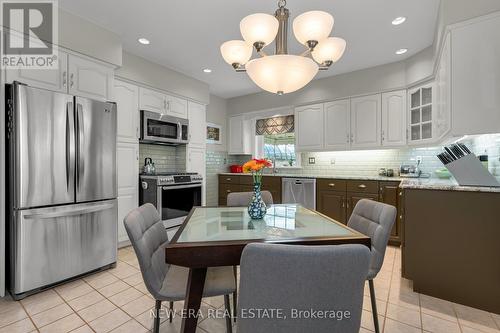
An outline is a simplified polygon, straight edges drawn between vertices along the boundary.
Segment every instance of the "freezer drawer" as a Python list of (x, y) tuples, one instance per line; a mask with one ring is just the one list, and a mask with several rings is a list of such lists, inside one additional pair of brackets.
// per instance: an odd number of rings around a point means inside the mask
[(60, 206), (56, 207), (17, 211), (13, 226), (14, 233), (10, 236), (15, 238), (10, 244), (14, 244), (12, 262), (14, 275), (11, 279), (11, 289), (16, 295), (64, 280), (116, 262), (117, 254), (117, 200), (109, 200), (92, 203)]

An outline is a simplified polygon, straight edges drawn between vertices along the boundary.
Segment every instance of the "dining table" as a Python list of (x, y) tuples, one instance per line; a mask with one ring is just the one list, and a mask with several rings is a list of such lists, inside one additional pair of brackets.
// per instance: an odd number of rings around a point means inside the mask
[(235, 266), (239, 265), (242, 252), (245, 246), (250, 243), (260, 242), (280, 244), (303, 245), (324, 245), (361, 244), (371, 248), (370, 238), (318, 212), (304, 207), (298, 204), (275, 204), (267, 206), (267, 212), (263, 219), (258, 220), (250, 218), (247, 207), (193, 207), (181, 226), (165, 249), (166, 263), (189, 268), (189, 274), (184, 305), (184, 315), (182, 321), (181, 332), (195, 332), (198, 320), (197, 314), (200, 308), (205, 280), (208, 268), (220, 266)]

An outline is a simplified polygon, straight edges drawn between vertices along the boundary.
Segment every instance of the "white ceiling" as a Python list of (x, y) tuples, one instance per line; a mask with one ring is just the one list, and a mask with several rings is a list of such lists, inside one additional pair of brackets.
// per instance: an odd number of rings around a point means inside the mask
[[(60, 6), (64, 9), (99, 25), (121, 36), (125, 50), (203, 81), (209, 84), (211, 93), (226, 98), (249, 94), (261, 91), (248, 77), (245, 73), (235, 73), (230, 66), (225, 63), (220, 54), (219, 47), (224, 41), (232, 39), (242, 39), (239, 30), (239, 21), (247, 15), (258, 12), (273, 13), (277, 7), (277, 1), (267, 0), (201, 0), (195, 1), (169, 0), (59, 0)], [(318, 77), (325, 77), (402, 60), (430, 46), (433, 42), (439, 4), (438, 0), (289, 0), (287, 6), (291, 12), (288, 47), (290, 53), (299, 54), (303, 49), (295, 39), (291, 30), (291, 23), (294, 17), (308, 10), (323, 10), (332, 14), (335, 19), (333, 34), (347, 40), (347, 48), (343, 58), (328, 71), (319, 73)], [(392, 26), (391, 21), (398, 16), (407, 16), (407, 21), (399, 26)], [(152, 43), (146, 47), (137, 42), (138, 37), (145, 37)], [(406, 47), (409, 52), (402, 56), (395, 55), (395, 50)], [(269, 53), (274, 52), (274, 44), (264, 49)], [(209, 68), (214, 71), (209, 74), (202, 73), (204, 68)]]

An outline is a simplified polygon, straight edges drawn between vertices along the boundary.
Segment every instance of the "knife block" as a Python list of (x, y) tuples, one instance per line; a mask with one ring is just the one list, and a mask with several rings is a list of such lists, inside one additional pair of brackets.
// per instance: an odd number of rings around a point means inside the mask
[(459, 185), (464, 186), (475, 186), (496, 187), (500, 187), (500, 183), (496, 179), (482, 164), (479, 160), (476, 155), (471, 153), (471, 154), (466, 155), (459, 159), (445, 165), (445, 166), (455, 178)]

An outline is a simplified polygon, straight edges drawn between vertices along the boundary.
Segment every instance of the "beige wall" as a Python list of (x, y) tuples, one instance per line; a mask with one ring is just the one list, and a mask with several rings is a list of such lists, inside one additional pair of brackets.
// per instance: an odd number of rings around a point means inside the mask
[(158, 64), (152, 62), (144, 58), (125, 52), (123, 52), (123, 65), (115, 71), (115, 76), (138, 82), (155, 88), (164, 90), (177, 95), (188, 98), (203, 104), (208, 104), (210, 99), (209, 96), (209, 86), (205, 83)]
[(122, 66), (122, 43), (119, 36), (97, 25), (63, 10), (59, 9), (58, 44), (64, 47), (72, 50), (98, 59), (112, 64), (118, 66)]
[(221, 144), (207, 144), (207, 150), (214, 151), (227, 151), (227, 100), (220, 97), (214, 95), (210, 95), (210, 103), (207, 105), (206, 114), (207, 123), (213, 123), (221, 126), (221, 133), (222, 131), (221, 140)]

